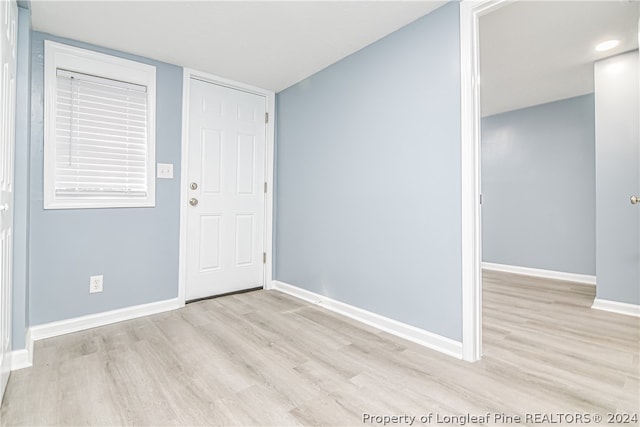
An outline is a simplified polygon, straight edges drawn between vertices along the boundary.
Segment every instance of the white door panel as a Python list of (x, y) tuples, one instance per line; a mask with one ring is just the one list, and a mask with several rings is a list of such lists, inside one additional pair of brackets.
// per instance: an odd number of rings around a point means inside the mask
[(262, 286), (264, 266), (263, 261), (264, 242), (265, 198), (263, 187), (265, 172), (265, 123), (266, 99), (261, 96), (197, 80), (191, 79), (189, 117), (188, 182), (184, 183), (187, 187), (190, 203), (187, 216), (187, 271), (186, 300), (189, 300)]
[(15, 98), (17, 9), (16, 1), (2, 0), (0, 11), (2, 15), (0, 19), (0, 119), (0, 175), (0, 403), (3, 397), (10, 372), (11, 337), (12, 265), (13, 190), (13, 170), (15, 139)]

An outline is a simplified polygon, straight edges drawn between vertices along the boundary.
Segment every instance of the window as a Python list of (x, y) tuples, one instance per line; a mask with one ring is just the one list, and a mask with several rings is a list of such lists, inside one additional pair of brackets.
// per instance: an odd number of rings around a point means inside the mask
[(155, 206), (155, 67), (124, 59), (53, 42), (45, 41), (45, 125), (44, 148), (44, 209), (124, 207)]

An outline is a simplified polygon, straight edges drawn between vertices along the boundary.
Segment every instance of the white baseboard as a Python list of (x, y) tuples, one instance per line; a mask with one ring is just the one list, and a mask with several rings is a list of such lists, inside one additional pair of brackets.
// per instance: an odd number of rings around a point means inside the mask
[(11, 360), (11, 371), (13, 371), (33, 366), (29, 361), (30, 354), (26, 348), (24, 349), (12, 351)]
[(619, 302), (607, 300), (600, 299), (596, 298), (592, 305), (592, 309), (601, 310), (611, 312), (638, 317), (640, 317), (640, 305)]
[(494, 263), (482, 262), (482, 269), (497, 271), (543, 278), (575, 282), (587, 285), (596, 285), (596, 276), (547, 270), (533, 268), (499, 264)]
[(33, 350), (35, 341), (115, 323), (136, 318), (173, 310), (183, 307), (184, 303), (180, 302), (178, 298), (155, 302), (84, 316), (33, 326), (28, 329), (25, 338), (25, 349), (12, 351), (12, 356), (11, 371), (31, 367), (33, 363)]
[(33, 341), (31, 338), (31, 334), (29, 328), (25, 335), (25, 349), (16, 350), (12, 351), (11, 367), (11, 371), (27, 368), (32, 366), (33, 356)]
[(297, 298), (322, 307), (394, 335), (457, 358), (462, 360), (462, 343), (442, 336), (380, 315), (321, 295), (289, 284), (278, 281), (273, 281), (272, 289), (282, 292)]
[(183, 307), (185, 303), (181, 303), (177, 298), (168, 300), (160, 301), (84, 316), (33, 326), (29, 328), (31, 340), (35, 341), (101, 326), (145, 316), (173, 310)]

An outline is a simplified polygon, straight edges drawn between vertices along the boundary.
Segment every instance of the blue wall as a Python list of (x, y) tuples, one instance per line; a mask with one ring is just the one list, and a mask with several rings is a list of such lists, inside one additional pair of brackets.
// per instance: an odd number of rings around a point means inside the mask
[(278, 94), (277, 98), (276, 221), (275, 233), (276, 245), (275, 274), (276, 279), (456, 340), (461, 341), (461, 240), (459, 4), (454, 1)]
[(594, 96), (591, 94), (487, 117), (482, 120), (482, 191), (483, 261), (487, 262), (580, 274), (595, 275), (595, 117)]
[[(34, 32), (32, 36), (32, 81), (30, 221), (30, 256), (29, 275), (30, 325), (34, 325), (177, 297), (178, 291), (179, 205), (179, 179), (156, 181), (156, 208), (43, 210), (43, 76), (44, 40), (48, 39), (157, 66), (156, 161), (174, 164), (174, 176), (180, 177), (181, 112), (182, 100), (182, 69), (176, 66), (40, 33)], [(104, 274), (104, 292), (91, 295), (88, 290), (89, 276)]]
[(25, 335), (28, 323), (28, 313), (27, 309), (29, 272), (28, 270), (29, 234), (28, 220), (29, 216), (29, 201), (30, 117), (30, 85), (31, 31), (30, 10), (18, 8), (17, 51), (16, 96), (16, 138), (14, 172), (14, 227), (13, 231), (14, 241), (12, 304), (12, 349), (21, 349), (25, 347)]

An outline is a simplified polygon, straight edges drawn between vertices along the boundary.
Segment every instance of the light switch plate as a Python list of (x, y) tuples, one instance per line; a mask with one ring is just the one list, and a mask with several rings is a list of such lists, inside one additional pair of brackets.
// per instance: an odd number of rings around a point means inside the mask
[(157, 178), (169, 179), (173, 179), (173, 164), (167, 163), (157, 163)]

